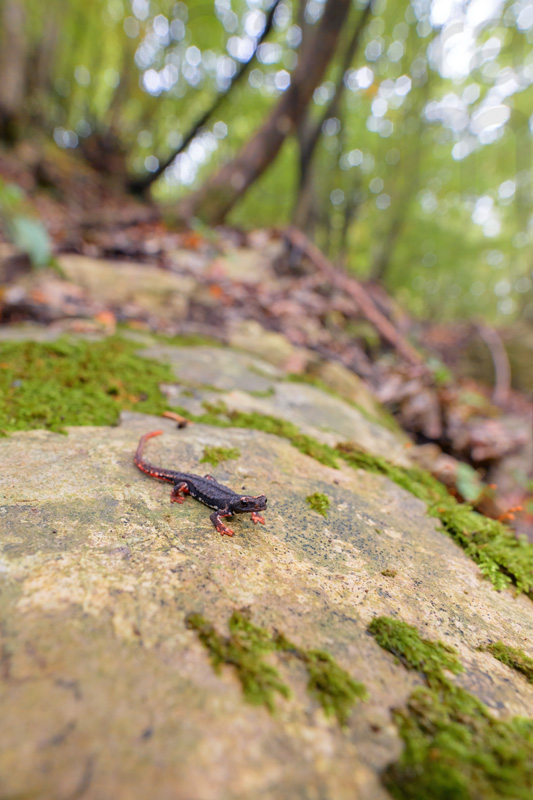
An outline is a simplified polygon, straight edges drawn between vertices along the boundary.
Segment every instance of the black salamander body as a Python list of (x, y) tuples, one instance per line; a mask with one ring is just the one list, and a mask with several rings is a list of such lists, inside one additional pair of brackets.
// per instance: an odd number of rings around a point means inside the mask
[(222, 522), (222, 517), (228, 517), (240, 513), (251, 513), (252, 522), (264, 524), (264, 519), (255, 512), (265, 510), (267, 503), (267, 498), (263, 495), (257, 497), (240, 495), (217, 481), (211, 475), (201, 476), (157, 467), (150, 464), (143, 459), (143, 450), (145, 443), (149, 438), (160, 435), (163, 431), (154, 431), (141, 436), (134, 458), (134, 462), (141, 471), (155, 478), (174, 484), (171, 494), (171, 502), (184, 503), (183, 496), (187, 494), (214, 510), (210, 517), (217, 530), (222, 534), (233, 536), (233, 531)]

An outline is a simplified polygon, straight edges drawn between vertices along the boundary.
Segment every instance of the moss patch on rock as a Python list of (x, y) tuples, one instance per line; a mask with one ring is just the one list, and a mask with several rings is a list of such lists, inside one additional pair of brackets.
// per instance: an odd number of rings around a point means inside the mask
[(234, 448), (214, 447), (209, 446), (204, 449), (203, 457), (201, 458), (199, 463), (209, 463), (215, 467), (227, 460), (234, 460), (239, 458), (241, 454), (239, 448)]
[(354, 704), (367, 696), (366, 688), (340, 667), (329, 653), (318, 650), (306, 650), (297, 646), (280, 633), (270, 634), (267, 630), (251, 623), (249, 612), (235, 611), (229, 619), (229, 636), (225, 637), (216, 632), (215, 628), (201, 614), (190, 614), (187, 618), (187, 626), (196, 631), (200, 640), (209, 653), (212, 664), (218, 672), (224, 663), (233, 666), (241, 683), (245, 699), (255, 705), (265, 705), (272, 713), (275, 709), (275, 692), (289, 698), (291, 689), (281, 680), (279, 673), (264, 657), (271, 653), (280, 652), (296, 658), (304, 664), (308, 673), (307, 691), (319, 702), (327, 716), (335, 716), (341, 726), (346, 724)]
[(533, 589), (533, 546), (523, 537), (517, 538), (511, 530), (498, 521), (485, 517), (472, 509), (469, 505), (461, 504), (451, 496), (440, 482), (428, 473), (417, 467), (407, 468), (396, 466), (382, 457), (371, 455), (352, 443), (342, 443), (337, 449), (340, 456), (352, 467), (384, 475), (426, 503), (430, 515), (440, 519), (444, 529), (454, 540), (479, 566), (482, 573), (500, 590), (513, 583), (518, 590), (530, 593)]
[(319, 650), (299, 651), (295, 654), (305, 663), (309, 677), (307, 688), (308, 692), (318, 701), (327, 715), (336, 717), (340, 725), (346, 725), (353, 706), (357, 700), (368, 697), (366, 689), (363, 684), (355, 680), (343, 669), (338, 665), (329, 653)]
[(533, 659), (526, 655), (522, 650), (506, 645), (502, 641), (498, 641), (487, 645), (481, 646), (479, 650), (490, 652), (494, 657), (509, 667), (521, 673), (527, 678), (528, 682), (533, 683)]
[(306, 501), (310, 508), (320, 514), (324, 517), (326, 517), (330, 506), (330, 501), (328, 497), (324, 493), (315, 492), (315, 493), (306, 497)]
[(230, 636), (226, 637), (219, 635), (213, 626), (200, 614), (190, 614), (187, 618), (187, 626), (196, 631), (200, 640), (209, 653), (214, 668), (218, 673), (224, 663), (230, 665), (235, 669), (243, 690), (245, 699), (250, 703), (256, 705), (265, 705), (272, 713), (275, 709), (274, 697), (276, 692), (286, 697), (290, 697), (290, 689), (281, 679), (278, 671), (264, 659), (265, 655), (276, 649), (268, 632), (252, 624), (247, 616), (240, 612), (234, 612), (229, 621)]
[(6, 342), (0, 344), (0, 431), (4, 434), (14, 431), (44, 428), (52, 431), (63, 432), (66, 426), (89, 425), (114, 425), (122, 409), (130, 409), (151, 414), (160, 414), (169, 407), (159, 387), (160, 383), (173, 381), (173, 373), (166, 365), (144, 359), (137, 355), (138, 344), (114, 336), (98, 341), (74, 340), (62, 338), (50, 343), (24, 342)]
[(277, 435), (290, 441), (293, 446), (301, 452), (314, 458), (321, 463), (327, 466), (338, 468), (338, 463), (335, 449), (301, 432), (297, 426), (290, 422), (269, 415), (265, 415), (255, 412), (245, 412), (228, 409), (222, 401), (218, 403), (204, 403), (205, 413), (200, 415), (192, 415), (185, 409), (176, 409), (181, 413), (199, 423), (215, 425), (222, 427), (234, 427), (258, 430)]
[(440, 679), (444, 669), (458, 674), (463, 668), (457, 657), (457, 653), (454, 648), (439, 641), (426, 640), (421, 638), (416, 628), (402, 621), (388, 617), (378, 617), (372, 621), (368, 627), (368, 631), (373, 635), (380, 646), (393, 654), (407, 669), (414, 669), (424, 674), (430, 683), (436, 678)]
[(508, 720), (495, 719), (480, 700), (445, 677), (443, 670), (459, 671), (461, 666), (449, 648), (441, 643), (422, 639), (414, 628), (398, 620), (379, 618), (368, 627), (380, 645), (400, 659), (408, 669), (417, 669), (426, 676), (429, 685), (416, 690), (411, 694), (406, 709), (393, 709), (393, 717), (405, 746), (400, 759), (387, 767), (382, 776), (385, 786), (393, 796), (402, 800), (497, 800), (504, 797), (510, 800), (529, 800), (533, 787), (533, 720), (518, 717)]

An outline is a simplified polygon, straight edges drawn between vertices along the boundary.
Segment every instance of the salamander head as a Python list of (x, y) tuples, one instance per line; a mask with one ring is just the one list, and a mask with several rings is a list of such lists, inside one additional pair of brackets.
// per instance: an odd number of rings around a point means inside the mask
[(267, 497), (263, 495), (254, 497), (252, 496), (242, 496), (232, 506), (232, 513), (258, 512), (265, 509), (267, 505)]

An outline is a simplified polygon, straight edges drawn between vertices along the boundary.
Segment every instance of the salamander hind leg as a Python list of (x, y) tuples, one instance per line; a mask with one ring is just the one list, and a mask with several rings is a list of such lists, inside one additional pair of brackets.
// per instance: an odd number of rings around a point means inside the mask
[(231, 512), (226, 511), (226, 508), (221, 511), (213, 511), (210, 516), (210, 518), (217, 530), (221, 535), (234, 536), (234, 531), (226, 526), (222, 521), (221, 517), (225, 517), (232, 516)]
[(171, 502), (176, 502), (182, 504), (184, 501), (183, 495), (189, 494), (189, 490), (186, 482), (181, 482), (180, 484), (176, 484), (171, 493)]

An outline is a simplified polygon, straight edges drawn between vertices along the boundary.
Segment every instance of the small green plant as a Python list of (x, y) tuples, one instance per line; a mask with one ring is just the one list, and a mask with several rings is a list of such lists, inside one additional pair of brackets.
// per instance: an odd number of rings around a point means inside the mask
[(310, 508), (320, 514), (324, 517), (326, 517), (330, 506), (330, 501), (328, 497), (323, 493), (315, 492), (314, 494), (307, 496), (306, 501)]
[(20, 249), (28, 255), (33, 266), (37, 268), (46, 266), (52, 262), (51, 244), (49, 236), (43, 223), (31, 216), (25, 204), (25, 194), (17, 185), (5, 183), (0, 178), (0, 222), (8, 239)]

